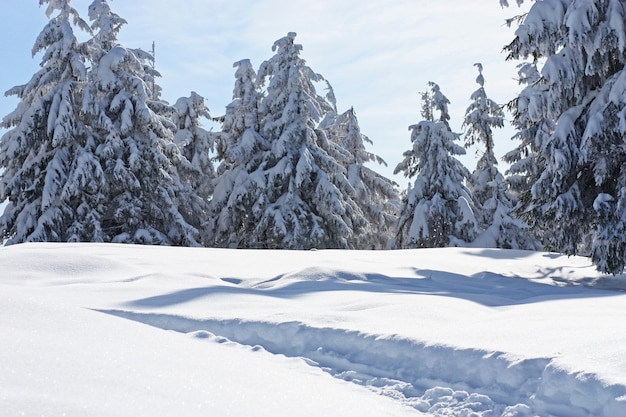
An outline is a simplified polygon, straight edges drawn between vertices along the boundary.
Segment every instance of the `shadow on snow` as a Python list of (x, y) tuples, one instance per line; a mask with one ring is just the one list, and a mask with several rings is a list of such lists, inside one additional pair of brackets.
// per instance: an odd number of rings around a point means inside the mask
[[(498, 307), (555, 300), (621, 295), (621, 292), (592, 288), (576, 282), (554, 279), (560, 285), (552, 285), (518, 277), (508, 277), (489, 272), (482, 272), (469, 276), (442, 271), (414, 268), (410, 276), (392, 277), (380, 274), (347, 272), (315, 267), (277, 276), (257, 283), (231, 278), (220, 279), (227, 285), (218, 285), (187, 289), (131, 301), (127, 305), (138, 307), (162, 307), (181, 304), (202, 298), (225, 294), (240, 295), (252, 295), (285, 298), (295, 298), (306, 294), (343, 291), (398, 294), (408, 294), (453, 297), (463, 299), (490, 307)], [(555, 270), (540, 271), (546, 277), (558, 277), (559, 273)]]

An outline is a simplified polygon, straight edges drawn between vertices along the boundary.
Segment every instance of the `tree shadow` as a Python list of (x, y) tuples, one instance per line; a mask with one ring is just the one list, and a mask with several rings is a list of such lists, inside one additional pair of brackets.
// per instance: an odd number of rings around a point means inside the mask
[[(616, 296), (624, 294), (619, 290), (612, 290), (591, 288), (583, 285), (556, 285), (534, 281), (526, 278), (505, 276), (486, 271), (469, 276), (444, 271), (414, 268), (407, 276), (390, 276), (373, 273), (357, 273), (338, 270), (324, 269), (316, 267), (278, 276), (260, 282), (252, 283), (235, 278), (220, 278), (225, 284), (187, 289), (131, 301), (128, 305), (134, 307), (149, 307), (156, 308), (182, 304), (198, 299), (226, 294), (235, 295), (245, 294), (278, 298), (296, 298), (306, 294), (343, 291), (377, 293), (426, 295), (459, 298), (491, 307), (499, 307), (564, 299)], [(544, 276), (558, 276), (557, 271), (543, 271)]]
[[(489, 258), (490, 259), (512, 259), (525, 258), (533, 256), (538, 253), (535, 251), (526, 250), (506, 249), (484, 248), (479, 250), (467, 251), (462, 252), (463, 254), (472, 256)], [(545, 253), (548, 255), (553, 255), (550, 253)], [(555, 256), (561, 256), (558, 254), (554, 254)]]

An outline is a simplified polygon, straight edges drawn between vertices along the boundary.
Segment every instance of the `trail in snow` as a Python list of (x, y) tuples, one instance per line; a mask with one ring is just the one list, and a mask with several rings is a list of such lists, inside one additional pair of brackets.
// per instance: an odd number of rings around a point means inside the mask
[(582, 417), (592, 415), (618, 416), (625, 413), (626, 387), (620, 385), (608, 386), (591, 375), (566, 373), (553, 364), (551, 358), (515, 359), (504, 353), (426, 344), (400, 337), (383, 337), (335, 328), (316, 328), (298, 322), (274, 323), (261, 321), (193, 319), (169, 314), (134, 312), (125, 310), (99, 310), (102, 312), (163, 329), (188, 334), (220, 343), (231, 342), (263, 349), (273, 354), (303, 358), (312, 366), (319, 367), (333, 376), (365, 386), (375, 392), (392, 398), (425, 413), (436, 416), (509, 417), (554, 416)]

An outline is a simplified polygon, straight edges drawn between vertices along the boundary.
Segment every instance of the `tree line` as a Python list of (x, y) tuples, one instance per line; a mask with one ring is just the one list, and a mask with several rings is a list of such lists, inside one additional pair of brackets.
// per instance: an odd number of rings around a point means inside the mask
[[(126, 21), (111, 10), (106, 0), (94, 0), (88, 8), (88, 24), (67, 0), (43, 0), (49, 21), (35, 41), (33, 53), (41, 53), (40, 70), (26, 83), (6, 91), (20, 100), (15, 110), (3, 118), (1, 126), (9, 130), (0, 139), (0, 201), (9, 201), (0, 219), (0, 238), (7, 244), (38, 241), (103, 242), (241, 248), (309, 249), (313, 248), (388, 249), (466, 246), (558, 251), (591, 256), (600, 271), (621, 273), (626, 259), (625, 215), (626, 177), (623, 173), (626, 87), (626, 15), (623, 1), (597, 1), (537, 0), (527, 14), (510, 19), (518, 27), (513, 41), (505, 47), (509, 59), (521, 60), (518, 76), (523, 89), (509, 104), (519, 145), (504, 156), (511, 167), (503, 176), (494, 153), (494, 131), (504, 125), (504, 108), (487, 97), (482, 64), (476, 64), (478, 86), (465, 113), (463, 134), (454, 132), (449, 125), (448, 100), (437, 83), (430, 83), (421, 95), (421, 121), (409, 127), (411, 146), (395, 169), (413, 181), (406, 191), (369, 167), (386, 162), (366, 149), (371, 140), (361, 132), (355, 110), (339, 111), (331, 84), (307, 65), (292, 32), (273, 43), (273, 55), (256, 69), (248, 59), (235, 62), (233, 97), (223, 116), (213, 117), (195, 91), (171, 105), (160, 98), (159, 75), (148, 52), (119, 45), (116, 37)], [(472, 146), (478, 146), (481, 154), (472, 173), (456, 157)], [(218, 120), (221, 129), (209, 132), (201, 124), (206, 119)], [(87, 41), (78, 41), (75, 30), (89, 34)]]

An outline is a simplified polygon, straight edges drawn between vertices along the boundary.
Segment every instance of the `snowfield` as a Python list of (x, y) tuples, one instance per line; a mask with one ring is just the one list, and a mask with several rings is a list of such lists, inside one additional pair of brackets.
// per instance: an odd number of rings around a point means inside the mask
[(0, 248), (0, 416), (314, 416), (458, 416), (463, 417), (594, 416), (617, 417), (626, 415), (626, 277), (601, 277), (587, 259), (539, 252), (457, 248), (385, 251), (278, 251), (181, 248), (102, 244), (25, 244)]

